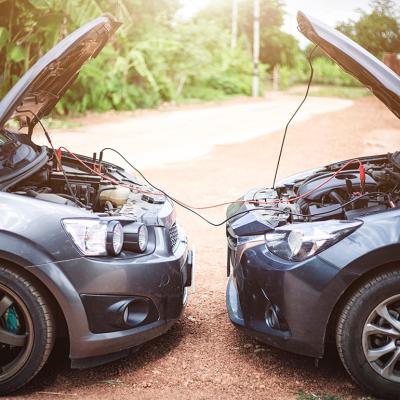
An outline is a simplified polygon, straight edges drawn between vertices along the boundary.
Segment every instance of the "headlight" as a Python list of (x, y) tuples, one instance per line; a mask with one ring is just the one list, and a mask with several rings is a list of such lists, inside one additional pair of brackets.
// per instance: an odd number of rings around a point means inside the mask
[(122, 226), (120, 222), (116, 221), (110, 221), (107, 226), (107, 237), (106, 244), (107, 252), (112, 255), (118, 255), (121, 251), (123, 246), (124, 238), (124, 234)]
[(66, 231), (69, 235), (82, 254), (89, 256), (95, 256), (118, 255), (121, 251), (124, 238), (122, 226), (118, 221), (106, 221), (94, 219), (85, 219), (64, 219), (62, 223)]
[(124, 249), (135, 252), (143, 253), (146, 250), (148, 242), (148, 229), (143, 223), (135, 222), (134, 223), (128, 224), (124, 226), (124, 239), (125, 237), (124, 245)]
[(329, 221), (293, 224), (277, 228), (272, 232), (266, 234), (266, 243), (270, 252), (284, 259), (291, 261), (302, 261), (326, 249), (339, 241), (351, 233), (360, 226), (363, 225), (361, 221), (352, 222), (346, 221), (329, 220)]

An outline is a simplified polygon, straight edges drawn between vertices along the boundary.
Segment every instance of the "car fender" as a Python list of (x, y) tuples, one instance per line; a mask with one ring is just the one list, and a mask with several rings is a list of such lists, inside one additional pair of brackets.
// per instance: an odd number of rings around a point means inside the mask
[(400, 243), (391, 243), (391, 244), (374, 249), (362, 255), (355, 259), (349, 264), (340, 270), (335, 277), (327, 286), (323, 292), (322, 297), (327, 300), (323, 306), (326, 311), (323, 322), (321, 326), (325, 326), (324, 341), (325, 343), (329, 320), (336, 316), (336, 311), (340, 311), (340, 306), (346, 295), (350, 293), (357, 284), (365, 277), (374, 273), (378, 273), (381, 268), (392, 266), (397, 262), (400, 262)]
[[(295, 335), (309, 341), (312, 345), (313, 351), (313, 356), (322, 357), (324, 350), (329, 323), (332, 319), (346, 294), (363, 277), (400, 260), (400, 212), (396, 210), (391, 212), (379, 213), (366, 217), (362, 226), (350, 235), (331, 247), (314, 257), (299, 264), (285, 273), (282, 281), (284, 297), (275, 295), (273, 286), (269, 291), (273, 301), (281, 308), (288, 318)], [(303, 323), (305, 318), (307, 319), (307, 324)], [(293, 303), (299, 306), (293, 307)], [(299, 317), (299, 309), (302, 310)], [(306, 317), (303, 314), (307, 310)], [(307, 308), (302, 307), (306, 304)]]
[(55, 260), (45, 249), (25, 237), (10, 232), (0, 231), (0, 259), (14, 264), (24, 269), (38, 280), (45, 286), (57, 302), (64, 316), (67, 325), (70, 341), (70, 354), (74, 354), (74, 338), (80, 337), (86, 335), (89, 330), (88, 322), (84, 308), (79, 295), (67, 277), (59, 267), (60, 261)]

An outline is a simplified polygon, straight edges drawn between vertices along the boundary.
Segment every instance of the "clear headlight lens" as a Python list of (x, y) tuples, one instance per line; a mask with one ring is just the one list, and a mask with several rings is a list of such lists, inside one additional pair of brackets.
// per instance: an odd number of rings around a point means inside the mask
[(139, 247), (142, 252), (146, 250), (148, 242), (148, 231), (146, 226), (144, 225), (142, 225), (139, 230), (138, 235), (138, 243)]
[(272, 232), (266, 234), (266, 243), (270, 252), (284, 259), (291, 261), (302, 261), (326, 249), (339, 241), (351, 233), (360, 226), (362, 225), (362, 221), (346, 221), (328, 220), (330, 221), (313, 222), (293, 224), (277, 228)]
[(62, 222), (64, 228), (74, 243), (83, 255), (90, 256), (95, 256), (118, 255), (122, 248), (124, 236), (121, 224), (117, 221), (106, 221), (94, 219), (88, 219), (81, 218), (77, 219), (64, 219)]
[(106, 245), (108, 253), (112, 255), (118, 255), (121, 251), (123, 246), (124, 238), (124, 234), (122, 226), (120, 222), (116, 221), (109, 221), (107, 228), (107, 245)]

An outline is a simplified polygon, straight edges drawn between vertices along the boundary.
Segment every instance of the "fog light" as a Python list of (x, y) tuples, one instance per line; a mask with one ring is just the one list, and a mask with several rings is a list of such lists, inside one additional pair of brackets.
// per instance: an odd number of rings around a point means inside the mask
[(90, 295), (82, 294), (81, 298), (88, 318), (89, 328), (92, 333), (103, 333), (127, 330), (133, 328), (159, 320), (160, 317), (157, 308), (151, 299), (139, 296), (124, 296), (102, 295)]
[(143, 299), (137, 300), (132, 300), (128, 305), (124, 311), (124, 320), (125, 324), (131, 327), (137, 326), (144, 322), (148, 316), (150, 311), (150, 307), (149, 302)]
[(132, 299), (128, 300), (124, 300), (116, 303), (110, 306), (107, 310), (114, 314), (114, 325), (121, 328), (132, 327), (137, 326), (141, 324), (146, 320), (150, 313), (150, 306), (149, 302), (145, 299)]
[(123, 246), (125, 250), (137, 252), (142, 253), (146, 250), (148, 242), (148, 230), (145, 224), (137, 222), (135, 222), (124, 226), (124, 242)]
[(121, 252), (124, 240), (124, 235), (122, 226), (120, 222), (116, 221), (110, 221), (107, 226), (106, 246), (108, 254), (115, 256)]
[(266, 310), (265, 311), (265, 322), (268, 327), (272, 329), (276, 329), (279, 330), (281, 329), (279, 320), (278, 313), (275, 306), (271, 304), (272, 305), (267, 306)]

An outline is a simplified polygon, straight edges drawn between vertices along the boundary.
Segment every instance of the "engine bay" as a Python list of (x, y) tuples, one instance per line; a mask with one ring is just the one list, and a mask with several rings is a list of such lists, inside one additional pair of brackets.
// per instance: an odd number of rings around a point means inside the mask
[(94, 153), (93, 158), (57, 151), (55, 155), (51, 148), (38, 146), (26, 140), (26, 136), (4, 131), (0, 138), (0, 171), (5, 175), (16, 172), (24, 167), (28, 167), (37, 155), (44, 151), (48, 154), (43, 166), (31, 172), (27, 178), (21, 179), (16, 178), (14, 183), (8, 185), (6, 191), (12, 193), (54, 203), (75, 207), (80, 207), (99, 214), (116, 217), (121, 216), (140, 221), (146, 213), (147, 219), (156, 220), (159, 210), (166, 201), (166, 197), (149, 186), (139, 183), (135, 177), (116, 165), (102, 161)]
[[(145, 214), (148, 222), (156, 223), (160, 209), (167, 201), (167, 196), (149, 185), (140, 183), (135, 177), (116, 165), (102, 161), (102, 153), (98, 158), (95, 152), (92, 158), (72, 153), (68, 150), (62, 151), (38, 146), (26, 140), (26, 136), (5, 131), (0, 138), (0, 170), (3, 175), (28, 165), (41, 153), (48, 154), (43, 164), (30, 173), (27, 178), (17, 180), (5, 189), (9, 192), (42, 200), (74, 207), (80, 207), (98, 214), (141, 220)], [(352, 220), (367, 214), (383, 211), (400, 206), (400, 151), (388, 154), (338, 162), (318, 169), (293, 176), (279, 183), (273, 188), (258, 188), (247, 193), (241, 201), (248, 204), (247, 212), (254, 212), (274, 227), (289, 223), (318, 221), (331, 219), (342, 220)]]
[(382, 156), (365, 157), (360, 160), (342, 161), (317, 170), (307, 176), (290, 178), (276, 185), (275, 189), (266, 188), (253, 190), (246, 195), (245, 200), (251, 201), (256, 213), (274, 226), (284, 225), (288, 223), (318, 221), (331, 219), (346, 220), (352, 220), (358, 217), (400, 206), (400, 151)]

